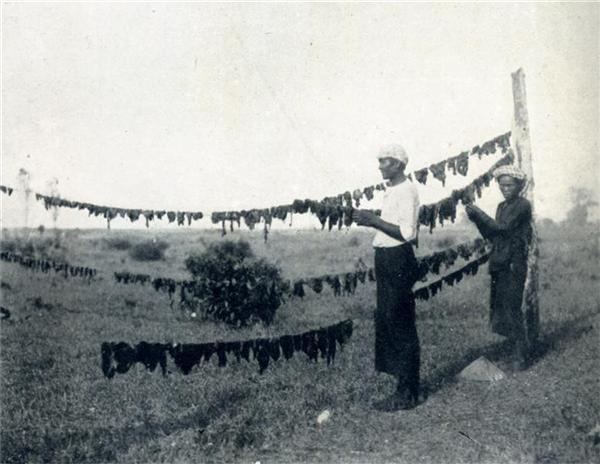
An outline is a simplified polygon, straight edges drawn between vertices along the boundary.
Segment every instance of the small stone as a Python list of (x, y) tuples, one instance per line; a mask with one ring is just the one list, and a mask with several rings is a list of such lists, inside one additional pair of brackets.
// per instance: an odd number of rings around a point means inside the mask
[(486, 358), (482, 356), (473, 362), (459, 373), (459, 377), (466, 380), (489, 382), (494, 382), (507, 378), (503, 371), (498, 368)]
[(326, 409), (318, 415), (317, 419), (317, 423), (320, 425), (326, 422), (330, 419), (331, 415), (331, 412), (327, 409)]

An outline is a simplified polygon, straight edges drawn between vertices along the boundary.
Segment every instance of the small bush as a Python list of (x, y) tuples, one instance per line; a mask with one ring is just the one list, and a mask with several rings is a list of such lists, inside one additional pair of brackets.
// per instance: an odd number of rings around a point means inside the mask
[(149, 240), (137, 244), (130, 248), (129, 252), (132, 259), (139, 261), (158, 261), (164, 259), (164, 251), (168, 248), (169, 244), (163, 241)]
[(226, 241), (210, 245), (202, 254), (188, 257), (185, 263), (195, 280), (194, 299), (199, 309), (212, 318), (237, 326), (245, 325), (257, 319), (269, 325), (273, 320), (275, 313), (282, 301), (284, 284), (278, 268), (264, 260), (255, 258), (248, 242), (242, 241)]
[(110, 249), (122, 251), (130, 249), (132, 245), (131, 241), (128, 239), (120, 237), (113, 237), (105, 239), (105, 243), (108, 249)]

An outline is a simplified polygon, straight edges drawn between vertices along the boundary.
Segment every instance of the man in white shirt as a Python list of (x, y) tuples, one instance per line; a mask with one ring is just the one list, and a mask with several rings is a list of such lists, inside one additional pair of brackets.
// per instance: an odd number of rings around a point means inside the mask
[(389, 412), (401, 409), (410, 409), (416, 406), (418, 400), (420, 376), (420, 349), (415, 320), (415, 304), (412, 288), (416, 280), (417, 272), (417, 263), (412, 245), (416, 239), (419, 204), (418, 194), (414, 184), (405, 175), (405, 169), (408, 162), (406, 151), (400, 145), (392, 145), (382, 149), (378, 155), (379, 167), (383, 178), (388, 181), (383, 202), (381, 216), (366, 210), (356, 210), (353, 216), (357, 224), (377, 229), (373, 242), (375, 253), (375, 270), (377, 285), (377, 306), (375, 312), (375, 370), (395, 376), (398, 381), (397, 391), (389, 397), (374, 404), (376, 409)]

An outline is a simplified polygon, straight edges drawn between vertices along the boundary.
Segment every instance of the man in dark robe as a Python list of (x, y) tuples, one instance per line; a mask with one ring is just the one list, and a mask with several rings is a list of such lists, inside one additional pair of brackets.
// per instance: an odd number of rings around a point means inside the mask
[(490, 308), (490, 325), (493, 332), (508, 338), (512, 348), (512, 366), (516, 371), (526, 368), (528, 361), (528, 351), (525, 322), (522, 311), (522, 302), (527, 272), (528, 250), (531, 238), (532, 207), (530, 203), (524, 196), (526, 181), (526, 176), (521, 170), (513, 166), (504, 166), (496, 170), (494, 174), (505, 200), (498, 205), (494, 220), (476, 206), (468, 205), (466, 209), (468, 216), (475, 224), (483, 237), (492, 241), (492, 249), (489, 261), (489, 270), (491, 277)]

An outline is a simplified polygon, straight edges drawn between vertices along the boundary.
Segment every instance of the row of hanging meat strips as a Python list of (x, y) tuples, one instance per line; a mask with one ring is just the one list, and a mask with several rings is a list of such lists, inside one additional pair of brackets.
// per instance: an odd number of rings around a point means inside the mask
[[(212, 223), (221, 223), (223, 234), (226, 234), (225, 223), (229, 221), (231, 231), (235, 222), (240, 227), (241, 219), (252, 230), (257, 223), (264, 222), (266, 229), (271, 223), (273, 218), (283, 220), (295, 213), (301, 214), (310, 212), (318, 217), (323, 227), (328, 223), (330, 231), (336, 224), (340, 228), (344, 225), (348, 226), (352, 225), (352, 207), (359, 207), (362, 198), (373, 199), (373, 193), (378, 190), (385, 190), (385, 184), (381, 183), (376, 185), (350, 191), (318, 201), (312, 200), (296, 200), (291, 204), (262, 209), (255, 209), (239, 211), (214, 212), (211, 216)], [(110, 221), (117, 217), (128, 218), (133, 222), (143, 217), (148, 228), (151, 220), (167, 217), (170, 223), (175, 222), (179, 225), (191, 224), (193, 220), (200, 220), (204, 213), (198, 212), (133, 209), (96, 205), (91, 203), (72, 201), (57, 197), (36, 193), (35, 198), (39, 201), (43, 201), (45, 208), (62, 207), (85, 210), (91, 215), (104, 217), (110, 226)], [(470, 152), (465, 152), (409, 174), (425, 185), (429, 172), (444, 184), (447, 170), (466, 176), (468, 172), (470, 154), (481, 156), (496, 153), (499, 148), (505, 154), (510, 146), (510, 131), (473, 148)], [(1, 191), (10, 195), (13, 191), (12, 187), (0, 186)]]
[(186, 221), (189, 226), (193, 220), (200, 220), (203, 216), (202, 212), (169, 211), (161, 210), (152, 210), (132, 209), (104, 206), (81, 202), (76, 201), (72, 201), (57, 197), (44, 195), (37, 193), (34, 195), (38, 201), (43, 201), (45, 208), (48, 210), (54, 207), (65, 207), (82, 210), (87, 210), (90, 216), (101, 216), (105, 218), (109, 224), (112, 219), (119, 217), (124, 218), (129, 218), (131, 222), (136, 221), (143, 217), (145, 219), (146, 227), (149, 227), (149, 221), (156, 219), (161, 219), (166, 216), (170, 223), (177, 222), (178, 225), (185, 225)]
[(127, 373), (131, 367), (137, 363), (144, 365), (148, 370), (153, 371), (160, 365), (163, 375), (167, 374), (167, 353), (171, 357), (174, 363), (184, 375), (189, 374), (195, 366), (209, 362), (213, 355), (217, 356), (219, 367), (224, 367), (234, 359), (238, 362), (242, 359), (248, 362), (252, 359), (257, 361), (262, 375), (271, 361), (278, 361), (281, 357), (289, 361), (297, 351), (305, 353), (308, 359), (317, 362), (320, 353), (322, 359), (326, 359), (328, 365), (334, 361), (338, 343), (341, 348), (351, 338), (353, 331), (353, 321), (348, 320), (299, 334), (239, 341), (201, 343), (197, 344), (174, 344), (141, 342), (134, 346), (124, 342), (104, 342), (101, 346), (101, 367), (105, 377), (112, 378), (117, 373)]
[(385, 190), (385, 184), (381, 183), (374, 186), (366, 187), (364, 191), (356, 190), (354, 194), (348, 192), (332, 197), (327, 197), (320, 201), (307, 199), (303, 200), (296, 199), (292, 204), (276, 206), (271, 208), (236, 211), (230, 211), (212, 212), (211, 219), (214, 224), (222, 223), (222, 234), (226, 235), (226, 225), (228, 221), (230, 230), (234, 231), (234, 223), (240, 228), (242, 219), (249, 229), (253, 230), (256, 224), (263, 223), (265, 227), (270, 226), (274, 218), (284, 221), (289, 217), (291, 226), (293, 214), (311, 213), (317, 216), (323, 228), (328, 225), (329, 230), (336, 226), (341, 229), (344, 225), (348, 227), (353, 223), (352, 215), (353, 205), (353, 200), (358, 203), (363, 194), (370, 200), (374, 197), (373, 192), (379, 190)]
[[(331, 274), (318, 277), (304, 278), (291, 281), (287, 284), (293, 296), (301, 297), (305, 295), (305, 286), (309, 288), (318, 294), (322, 292), (325, 284), (331, 288), (335, 296), (354, 293), (359, 283), (372, 282), (376, 280), (376, 275), (373, 268), (368, 268), (360, 261), (355, 271), (338, 274)], [(416, 280), (425, 280), (428, 273), (439, 275), (443, 263), (447, 269), (453, 265), (459, 257), (467, 261), (474, 255), (480, 256), (487, 253), (489, 244), (481, 238), (448, 248), (417, 259), (418, 264)]]
[[(165, 376), (167, 371), (167, 352), (173, 360), (175, 364), (184, 375), (189, 374), (195, 365), (209, 362), (212, 356), (216, 354), (219, 367), (224, 367), (233, 359), (250, 361), (251, 357), (258, 362), (260, 374), (264, 372), (271, 361), (276, 361), (282, 358), (291, 359), (295, 352), (304, 352), (310, 360), (317, 361), (320, 353), (322, 359), (326, 359), (328, 364), (334, 360), (338, 343), (341, 347), (352, 336), (353, 326), (351, 319), (331, 326), (310, 331), (301, 334), (241, 341), (205, 343), (201, 344), (167, 344), (140, 342), (134, 347), (124, 342), (114, 343), (104, 342), (101, 347), (102, 371), (106, 377), (111, 378), (117, 373), (126, 373), (135, 363), (140, 363), (153, 372), (159, 364)], [(452, 286), (460, 282), (467, 275), (476, 275), (480, 266), (488, 260), (489, 255), (485, 254), (462, 268), (416, 291), (415, 299), (426, 300), (440, 292), (444, 284)]]
[(13, 188), (2, 185), (0, 185), (0, 191), (3, 193), (8, 194), (8, 196), (11, 196), (13, 192)]
[(469, 156), (477, 155), (481, 159), (483, 155), (495, 154), (499, 149), (503, 155), (507, 153), (510, 147), (510, 132), (508, 132), (484, 143), (484, 144), (473, 147), (470, 152), (465, 151), (456, 156), (447, 159), (429, 166), (429, 168), (424, 168), (413, 172), (414, 180), (426, 185), (429, 172), (444, 185), (446, 180), (446, 171), (451, 171), (454, 175), (459, 174), (463, 176), (467, 176), (469, 167)]
[(65, 278), (72, 277), (80, 277), (88, 279), (95, 277), (97, 273), (96, 269), (83, 266), (72, 266), (66, 263), (59, 263), (52, 260), (47, 260), (26, 256), (8, 251), (2, 251), (0, 254), (0, 260), (12, 263), (16, 263), (33, 271), (41, 272), (47, 274), (53, 271), (57, 274), (62, 274)]
[(418, 225), (428, 226), (431, 233), (438, 222), (443, 226), (444, 222), (449, 220), (455, 222), (459, 202), (465, 205), (470, 204), (475, 202), (476, 198), (481, 198), (483, 188), (489, 186), (493, 178), (493, 173), (498, 167), (514, 163), (514, 153), (509, 149), (506, 155), (497, 162), (487, 171), (473, 180), (470, 184), (460, 189), (453, 190), (450, 196), (443, 199), (437, 202), (426, 205), (422, 205), (419, 210), (418, 221)]
[(461, 268), (429, 284), (414, 291), (415, 298), (421, 300), (427, 300), (435, 295), (442, 290), (444, 284), (452, 286), (462, 281), (464, 276), (473, 276), (477, 274), (479, 267), (487, 262), (489, 258), (489, 254), (485, 254)]
[[(353, 294), (357, 287), (358, 283), (373, 282), (376, 278), (373, 268), (368, 268), (360, 259), (353, 272), (331, 274), (315, 277), (309, 277), (285, 281), (283, 287), (284, 292), (291, 296), (301, 297), (305, 295), (305, 285), (316, 293), (320, 294), (326, 284), (331, 288), (335, 297), (344, 294)], [(442, 264), (447, 269), (453, 265), (459, 257), (468, 261), (472, 256), (487, 253), (488, 243), (480, 238), (473, 240), (418, 258), (417, 280), (423, 280), (430, 273), (439, 275)], [(150, 284), (156, 291), (168, 293), (171, 299), (178, 290), (181, 302), (186, 301), (186, 291), (194, 291), (194, 281), (173, 279), (164, 277), (153, 278), (146, 274), (135, 274), (127, 272), (114, 272), (115, 282), (125, 284)]]
[[(44, 203), (45, 210), (53, 208), (62, 207), (81, 210), (87, 210), (89, 215), (97, 217), (100, 216), (106, 219), (110, 226), (110, 221), (118, 217), (125, 218), (129, 218), (132, 223), (144, 217), (146, 227), (149, 227), (149, 222), (155, 219), (161, 219), (165, 216), (171, 224), (176, 221), (179, 226), (186, 224), (191, 225), (193, 221), (199, 220), (203, 218), (203, 212), (152, 210), (133, 209), (96, 205), (91, 203), (67, 200), (63, 198), (35, 193), (35, 199)], [(14, 189), (0, 184), (0, 191), (10, 196)]]
[[(340, 228), (344, 225), (348, 226), (352, 225), (352, 208), (359, 207), (363, 197), (370, 201), (374, 196), (374, 191), (382, 191), (386, 189), (384, 182), (361, 189), (357, 189), (352, 192), (348, 191), (331, 197), (327, 197), (320, 201), (306, 199), (302, 200), (297, 199), (291, 204), (261, 209), (256, 209), (237, 211), (220, 211), (212, 213), (211, 219), (214, 224), (222, 223), (222, 235), (226, 234), (226, 223), (229, 223), (229, 230), (234, 231), (234, 223), (240, 228), (242, 219), (248, 228), (254, 229), (255, 225), (262, 222), (266, 227), (270, 226), (273, 219), (279, 219), (283, 221), (289, 216), (290, 222), (294, 213), (301, 214), (309, 212), (317, 216), (323, 228), (327, 225), (330, 231), (335, 225)], [(504, 154), (508, 153), (510, 148), (510, 132), (508, 132), (477, 146), (473, 147), (470, 152), (465, 152), (409, 174), (410, 177), (424, 184), (427, 182), (427, 173), (431, 172), (434, 177), (445, 184), (447, 169), (455, 175), (458, 173), (464, 176), (468, 175), (469, 163), (469, 156), (477, 155), (480, 159), (483, 155), (495, 154), (499, 151)], [(472, 192), (480, 192), (481, 185), (477, 183)]]

